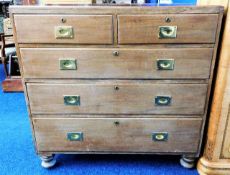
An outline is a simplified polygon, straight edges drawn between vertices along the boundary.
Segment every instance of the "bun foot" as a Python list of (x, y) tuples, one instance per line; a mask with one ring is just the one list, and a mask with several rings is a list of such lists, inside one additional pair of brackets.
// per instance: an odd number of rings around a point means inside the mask
[(50, 155), (48, 156), (40, 156), (41, 160), (42, 160), (41, 165), (43, 168), (52, 168), (56, 163), (55, 155)]
[(180, 163), (182, 167), (189, 169), (194, 168), (195, 164), (195, 158), (194, 157), (190, 157), (182, 156), (181, 160), (180, 158)]

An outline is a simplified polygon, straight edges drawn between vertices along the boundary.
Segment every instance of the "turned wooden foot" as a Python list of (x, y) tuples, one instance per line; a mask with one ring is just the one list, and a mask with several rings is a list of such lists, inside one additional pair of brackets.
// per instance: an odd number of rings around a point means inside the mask
[(195, 164), (195, 158), (193, 157), (182, 156), (180, 160), (181, 167), (182, 166), (185, 168), (189, 168), (187, 169), (194, 168)]
[(45, 168), (49, 168), (53, 167), (56, 163), (55, 155), (41, 155), (40, 157), (42, 161), (41, 164), (42, 167)]

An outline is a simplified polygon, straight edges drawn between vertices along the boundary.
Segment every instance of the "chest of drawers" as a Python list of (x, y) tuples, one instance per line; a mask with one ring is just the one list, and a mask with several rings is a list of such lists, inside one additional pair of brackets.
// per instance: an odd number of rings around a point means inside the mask
[(65, 6), (10, 7), (21, 71), (23, 78), (25, 94), (28, 106), (36, 149), (42, 160), (42, 166), (51, 168), (55, 163), (54, 154), (71, 153), (153, 153), (182, 155), (181, 164), (188, 168), (193, 166), (195, 157), (199, 155), (213, 76), (213, 72), (223, 11), (222, 7), (217, 6), (207, 7), (155, 7), (133, 6)]

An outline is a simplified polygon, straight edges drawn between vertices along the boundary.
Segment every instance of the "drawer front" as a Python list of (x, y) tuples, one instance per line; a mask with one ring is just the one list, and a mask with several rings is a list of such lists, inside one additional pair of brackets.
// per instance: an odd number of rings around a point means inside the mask
[(190, 119), (186, 118), (182, 119), (175, 118), (170, 119), (150, 118), (137, 119), (129, 118), (111, 118), (107, 119), (103, 118), (78, 118), (80, 119), (72, 118), (56, 118), (52, 119), (48, 118), (34, 118), (33, 122), (37, 147), (38, 151), (70, 151), (74, 152), (81, 151), (124, 152), (163, 152), (167, 153), (171, 152), (174, 153), (186, 152), (193, 153), (197, 152), (198, 147), (202, 120), (200, 119)]
[[(105, 49), (67, 48), (63, 49), (47, 48), (22, 48), (21, 53), (23, 65), (24, 77), (27, 78), (98, 78), (141, 79), (175, 79), (173, 78), (182, 79), (205, 79), (209, 78), (213, 48), (180, 48), (158, 49), (112, 49)], [(70, 64), (63, 65), (63, 64), (68, 63)]]
[(113, 44), (113, 32), (112, 15), (16, 15), (14, 16), (17, 35), (17, 39), (18, 43), (66, 43), (89, 44)]
[(51, 84), (39, 84), (33, 83), (27, 84), (27, 88), (28, 92), (31, 110), (33, 114), (50, 114), (54, 113), (59, 114), (63, 113), (68, 114), (74, 113), (83, 114), (203, 114), (204, 110), (207, 88), (207, 84), (158, 84), (139, 82), (131, 82), (105, 81), (101, 82), (86, 84), (87, 83), (75, 84)]
[(118, 39), (120, 44), (130, 44), (135, 43), (133, 44), (150, 43), (214, 43), (218, 20), (218, 14), (183, 14), (181, 15), (118, 15)]

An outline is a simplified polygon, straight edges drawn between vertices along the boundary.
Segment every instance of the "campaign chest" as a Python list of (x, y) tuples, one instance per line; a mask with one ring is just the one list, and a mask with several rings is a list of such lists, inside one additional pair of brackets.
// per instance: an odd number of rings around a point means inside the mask
[(41, 158), (43, 167), (52, 167), (55, 163), (53, 154), (72, 153), (149, 153), (182, 155), (181, 164), (186, 167), (191, 167), (194, 163), (194, 158), (199, 156), (209, 100), (222, 17), (223, 8), (218, 6), (207, 7), (158, 7), (136, 6), (23, 6), (10, 8), (13, 21), (14, 32), (27, 102), (36, 149)]

